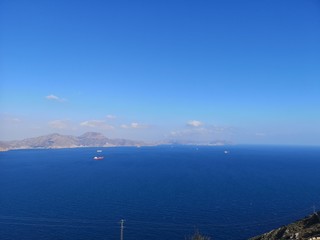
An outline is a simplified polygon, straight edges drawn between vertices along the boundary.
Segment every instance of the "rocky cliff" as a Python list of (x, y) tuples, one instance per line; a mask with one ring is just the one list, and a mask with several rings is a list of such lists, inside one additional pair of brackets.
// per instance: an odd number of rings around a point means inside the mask
[(284, 240), (288, 239), (293, 240), (313, 240), (318, 239), (320, 240), (320, 212), (311, 215), (303, 219), (288, 225), (284, 226), (281, 227), (259, 236), (248, 239), (250, 240)]

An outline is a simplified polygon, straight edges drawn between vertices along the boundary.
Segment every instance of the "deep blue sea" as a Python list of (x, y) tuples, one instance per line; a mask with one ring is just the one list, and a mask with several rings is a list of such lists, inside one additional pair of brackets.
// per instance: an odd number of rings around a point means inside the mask
[(80, 240), (84, 239), (107, 240), (120, 239), (120, 220), (125, 219), (124, 240), (148, 239), (157, 240), (185, 239), (197, 230), (215, 240), (223, 240), (227, 239), (242, 240), (270, 230), (310, 214), (314, 205), (319, 211), (320, 203), (320, 147), (239, 146), (209, 147), (187, 146), (136, 147), (99, 148), (106, 159), (97, 162), (92, 159), (97, 153), (97, 148), (45, 150), (17, 150), (0, 153), (0, 240), (32, 240), (37, 239), (60, 240)]

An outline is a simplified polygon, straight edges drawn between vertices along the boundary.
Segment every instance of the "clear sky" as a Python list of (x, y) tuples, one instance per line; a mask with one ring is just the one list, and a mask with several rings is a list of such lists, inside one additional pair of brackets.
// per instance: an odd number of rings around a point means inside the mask
[(191, 1), (181, 0), (141, 1), (57, 0), (53, 1), (33, 0), (2, 0), (0, 4), (1, 17), (0, 28), (1, 37), (0, 46), (0, 124), (0, 140), (19, 139), (53, 133), (79, 135), (87, 131), (98, 131), (111, 138), (122, 137), (140, 140), (181, 139), (194, 139), (198, 141), (227, 140), (236, 143), (271, 144), (320, 144), (320, 1), (316, 0), (237, 0)]

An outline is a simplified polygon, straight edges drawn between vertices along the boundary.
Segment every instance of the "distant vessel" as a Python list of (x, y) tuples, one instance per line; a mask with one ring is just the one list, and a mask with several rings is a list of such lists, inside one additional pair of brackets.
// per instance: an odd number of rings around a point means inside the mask
[(224, 153), (227, 154), (230, 152), (226, 150), (225, 149)]
[(96, 156), (92, 159), (97, 160), (103, 160), (105, 158), (102, 156)]
[(101, 150), (97, 150), (98, 153), (101, 153), (103, 151)]

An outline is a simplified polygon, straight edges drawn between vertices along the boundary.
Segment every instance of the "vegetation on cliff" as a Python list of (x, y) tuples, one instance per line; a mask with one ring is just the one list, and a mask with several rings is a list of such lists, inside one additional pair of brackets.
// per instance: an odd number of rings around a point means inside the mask
[(288, 239), (293, 240), (307, 240), (320, 239), (320, 212), (317, 212), (303, 219), (288, 225), (280, 227), (281, 228), (276, 229), (264, 234), (248, 239), (251, 240), (284, 240)]

